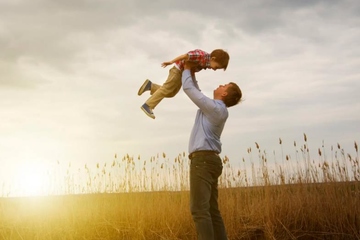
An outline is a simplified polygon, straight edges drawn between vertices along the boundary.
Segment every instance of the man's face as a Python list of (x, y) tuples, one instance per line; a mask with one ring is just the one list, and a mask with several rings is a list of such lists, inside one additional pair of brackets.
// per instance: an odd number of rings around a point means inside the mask
[(229, 83), (224, 85), (219, 85), (218, 88), (217, 87), (214, 91), (214, 97), (221, 97), (221, 98), (227, 95), (227, 90), (230, 86), (231, 88), (231, 84)]

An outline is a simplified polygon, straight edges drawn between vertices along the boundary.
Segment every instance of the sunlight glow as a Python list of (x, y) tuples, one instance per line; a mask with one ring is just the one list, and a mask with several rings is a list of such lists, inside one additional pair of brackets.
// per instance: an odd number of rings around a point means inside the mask
[(46, 194), (46, 187), (48, 182), (48, 178), (46, 174), (46, 170), (45, 167), (38, 163), (25, 163), (18, 167), (17, 172), (15, 179), (15, 183), (17, 195), (22, 196), (38, 196)]

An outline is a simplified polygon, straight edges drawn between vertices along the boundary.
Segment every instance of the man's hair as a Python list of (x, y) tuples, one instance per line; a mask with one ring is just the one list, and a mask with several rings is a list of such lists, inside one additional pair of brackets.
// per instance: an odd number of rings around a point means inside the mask
[(230, 58), (228, 53), (225, 51), (221, 49), (216, 49), (211, 52), (210, 57), (215, 57), (215, 62), (216, 62), (221, 65), (221, 66), (224, 70), (225, 71), (228, 65), (229, 59)]
[(235, 105), (239, 103), (241, 101), (242, 95), (241, 89), (239, 87), (236, 83), (232, 82), (230, 82), (230, 86), (227, 89), (227, 95), (224, 97), (223, 102), (225, 103), (226, 107), (230, 107)]

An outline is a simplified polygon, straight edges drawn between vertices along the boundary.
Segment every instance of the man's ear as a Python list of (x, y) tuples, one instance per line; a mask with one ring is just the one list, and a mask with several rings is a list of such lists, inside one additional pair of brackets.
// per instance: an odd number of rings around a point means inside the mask
[(209, 60), (215, 61), (216, 59), (216, 57), (211, 57), (211, 59)]
[(224, 97), (225, 97), (229, 94), (225, 91), (224, 91), (221, 96)]

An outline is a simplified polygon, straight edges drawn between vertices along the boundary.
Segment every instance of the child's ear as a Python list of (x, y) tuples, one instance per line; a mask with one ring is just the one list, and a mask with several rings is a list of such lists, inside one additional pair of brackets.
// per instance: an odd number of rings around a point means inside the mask
[(215, 61), (216, 59), (216, 57), (211, 57), (211, 59), (209, 60)]

